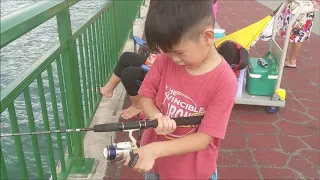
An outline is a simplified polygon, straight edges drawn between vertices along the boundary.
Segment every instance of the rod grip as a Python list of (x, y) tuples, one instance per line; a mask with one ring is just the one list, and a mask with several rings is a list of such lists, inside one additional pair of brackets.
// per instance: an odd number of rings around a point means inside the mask
[[(125, 122), (114, 123), (104, 124), (94, 125), (93, 127), (93, 131), (96, 132), (110, 132), (127, 130), (134, 129), (146, 129), (152, 127), (152, 128), (156, 128), (158, 125), (158, 121), (156, 120), (147, 120), (143, 121)], [(193, 116), (189, 117), (184, 117), (174, 118), (174, 119), (176, 122), (177, 126), (186, 125), (193, 125), (200, 124), (200, 123), (203, 118), (203, 116)]]
[(118, 131), (118, 123), (110, 123), (108, 124), (102, 124), (94, 125), (93, 127), (93, 131), (96, 132), (111, 132)]
[(200, 124), (202, 119), (203, 119), (204, 116), (193, 116), (189, 117), (184, 117), (174, 118), (174, 119), (176, 122), (177, 126), (186, 125), (195, 125)]

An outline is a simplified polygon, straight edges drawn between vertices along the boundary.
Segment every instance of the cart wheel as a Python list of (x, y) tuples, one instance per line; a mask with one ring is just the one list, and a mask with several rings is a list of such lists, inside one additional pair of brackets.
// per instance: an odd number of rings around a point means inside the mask
[(269, 106), (268, 108), (268, 112), (272, 114), (274, 114), (278, 112), (279, 111), (279, 107)]

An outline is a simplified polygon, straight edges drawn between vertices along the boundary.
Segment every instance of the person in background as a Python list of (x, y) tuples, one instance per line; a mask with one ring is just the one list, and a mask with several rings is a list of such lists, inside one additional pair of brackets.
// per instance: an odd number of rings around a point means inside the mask
[[(297, 19), (292, 28), (290, 35), (290, 42), (292, 43), (291, 50), (291, 51), (288, 58), (286, 59), (285, 63), (285, 67), (294, 68), (298, 67), (297, 66), (297, 57), (300, 50), (304, 42), (310, 39), (315, 13), (313, 12), (308, 12), (310, 13), (305, 13), (300, 15)], [(287, 8), (284, 9), (280, 16), (280, 20), (281, 19), (283, 24), (281, 25), (283, 26), (280, 30), (280, 35), (284, 37), (286, 33), (286, 30), (291, 19), (293, 12), (296, 7), (295, 6), (292, 2), (291, 0), (288, 0), (288, 3)], [(319, 9), (319, 4), (315, 0), (311, 0), (313, 4), (315, 9)]]
[(100, 92), (104, 97), (109, 98), (113, 97), (113, 92), (116, 87), (121, 81), (125, 88), (128, 94), (131, 101), (131, 106), (121, 111), (120, 114), (123, 119), (130, 119), (138, 114), (142, 111), (140, 105), (139, 106), (140, 96), (138, 95), (138, 91), (140, 87), (138, 81), (142, 82), (147, 72), (140, 67), (145, 64), (150, 67), (153, 63), (156, 57), (152, 53), (149, 57), (135, 53), (131, 52), (124, 52), (120, 57), (114, 70), (114, 72), (111, 76), (109, 80), (104, 86), (100, 88)]
[[(111, 76), (109, 80), (104, 86), (100, 88), (100, 92), (104, 97), (109, 98), (113, 97), (113, 92), (116, 87), (121, 81), (125, 88), (129, 96), (131, 102), (131, 106), (124, 110), (120, 111), (120, 114), (123, 119), (129, 119), (133, 117), (142, 112), (140, 105), (139, 106), (140, 100), (140, 96), (138, 95), (138, 91), (140, 87), (139, 83), (136, 81), (142, 82), (147, 72), (140, 67), (145, 64), (150, 67), (153, 63), (156, 58), (154, 54), (150, 54), (149, 57), (142, 55), (147, 53), (148, 49), (140, 45), (138, 53), (128, 52), (124, 52), (120, 57), (114, 70), (114, 72)], [(150, 5), (152, 4), (154, 0), (150, 0)], [(145, 40), (144, 32), (142, 38)], [(143, 45), (147, 48), (147, 43)], [(144, 115), (139, 118), (143, 119)]]
[(217, 0), (213, 0), (212, 5), (213, 3), (213, 11), (215, 19), (216, 21), (217, 17), (218, 8), (218, 4)]

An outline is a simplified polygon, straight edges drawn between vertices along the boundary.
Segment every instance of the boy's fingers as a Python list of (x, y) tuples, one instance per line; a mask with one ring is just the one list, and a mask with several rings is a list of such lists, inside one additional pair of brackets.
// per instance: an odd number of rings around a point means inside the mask
[(174, 125), (175, 121), (172, 119), (168, 117), (167, 116), (168, 126), (168, 133), (170, 133), (174, 131)]
[(172, 132), (173, 127), (173, 123), (171, 121), (173, 120), (169, 119), (167, 120), (168, 126), (167, 132), (170, 133)]
[(171, 120), (171, 130), (170, 128), (171, 133), (175, 131), (176, 127), (176, 124), (174, 120)]
[(138, 172), (143, 173), (144, 171), (141, 167), (140, 169), (139, 167)]
[(159, 119), (158, 117), (158, 125), (156, 129), (155, 129), (158, 133), (162, 132), (163, 128), (163, 121), (161, 116)]
[(127, 159), (126, 157), (126, 160), (124, 164), (126, 166), (128, 166), (130, 160), (129, 156)]
[(172, 119), (173, 123), (173, 131), (175, 131), (177, 127), (176, 122), (173, 120)]
[(163, 122), (162, 134), (165, 135), (167, 134), (168, 126), (168, 122), (166, 118), (167, 117), (164, 117), (162, 118)]
[(163, 115), (164, 114), (160, 113), (154, 116), (158, 119), (162, 117)]
[(132, 169), (135, 171), (138, 171), (138, 169), (133, 167)]
[(143, 164), (140, 164), (140, 162), (135, 165), (137, 167), (134, 168), (136, 172), (137, 171), (141, 173), (145, 172), (145, 168)]
[(164, 134), (167, 134), (169, 129), (169, 125), (168, 118), (167, 117), (163, 117), (163, 130), (162, 130)]

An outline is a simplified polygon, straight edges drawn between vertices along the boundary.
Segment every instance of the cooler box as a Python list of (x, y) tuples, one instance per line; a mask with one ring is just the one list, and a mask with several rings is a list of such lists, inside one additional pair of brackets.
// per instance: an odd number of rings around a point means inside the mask
[(269, 52), (262, 58), (251, 58), (249, 59), (247, 76), (246, 85), (248, 94), (254, 95), (267, 96), (272, 96), (274, 92), (276, 83), (278, 78), (279, 70), (278, 62), (273, 55)]

